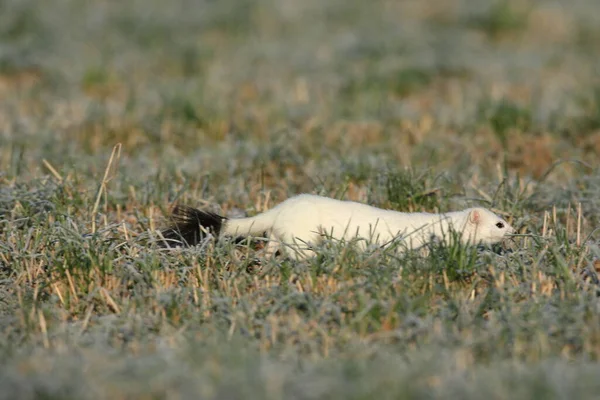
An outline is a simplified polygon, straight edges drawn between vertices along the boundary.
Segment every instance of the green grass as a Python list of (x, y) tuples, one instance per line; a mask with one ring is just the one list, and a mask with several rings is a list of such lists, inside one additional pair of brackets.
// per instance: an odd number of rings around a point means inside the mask
[(488, 123), (501, 143), (504, 149), (508, 149), (509, 141), (512, 141), (510, 135), (526, 133), (530, 133), (532, 125), (532, 120), (531, 111), (525, 108), (510, 102), (505, 101), (501, 101), (496, 104), (489, 102), (481, 102), (479, 111), (482, 120)]
[[(12, 0), (0, 2), (0, 328), (0, 399), (195, 398), (229, 399), (504, 398), (596, 398), (599, 391), (600, 321), (596, 268), (600, 268), (600, 175), (598, 171), (598, 76), (593, 72), (600, 38), (591, 33), (598, 7), (593, 0), (577, 0), (553, 15), (564, 28), (557, 42), (538, 33), (548, 5), (477, 1), (439, 6), (438, 2), (224, 0), (219, 2), (157, 1), (100, 2)], [(517, 227), (520, 236), (505, 245), (489, 249), (432, 243), (424, 254), (358, 250), (352, 243), (324, 242), (310, 261), (264, 260), (259, 243), (208, 242), (193, 249), (166, 251), (156, 245), (157, 233), (174, 201), (229, 215), (255, 214), (303, 191), (405, 211), (441, 212), (475, 206), (490, 207)]]
[(519, 2), (508, 0), (498, 0), (489, 3), (491, 4), (485, 12), (470, 20), (471, 25), (484, 33), (491, 39), (498, 40), (508, 35), (521, 32), (527, 28), (528, 10), (517, 7)]

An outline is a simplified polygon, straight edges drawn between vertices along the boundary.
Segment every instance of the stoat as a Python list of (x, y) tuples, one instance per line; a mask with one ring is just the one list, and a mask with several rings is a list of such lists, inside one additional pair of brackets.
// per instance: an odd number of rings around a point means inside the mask
[(346, 241), (357, 239), (360, 246), (364, 249), (369, 244), (385, 247), (395, 243), (401, 242), (399, 247), (412, 249), (421, 247), (433, 238), (448, 243), (452, 230), (457, 233), (461, 242), (465, 244), (493, 244), (501, 241), (515, 231), (511, 226), (492, 212), (484, 208), (474, 208), (440, 214), (428, 213), (408, 213), (382, 209), (356, 202), (339, 200), (315, 195), (303, 194), (288, 199), (269, 210), (253, 217), (228, 219), (217, 214), (183, 206), (175, 206), (172, 216), (173, 225), (161, 232), (168, 245), (196, 245), (209, 233), (216, 237), (224, 236), (243, 237), (268, 237), (266, 249), (267, 255), (273, 255), (281, 249), (294, 259), (302, 258), (315, 254), (310, 248), (326, 237)]

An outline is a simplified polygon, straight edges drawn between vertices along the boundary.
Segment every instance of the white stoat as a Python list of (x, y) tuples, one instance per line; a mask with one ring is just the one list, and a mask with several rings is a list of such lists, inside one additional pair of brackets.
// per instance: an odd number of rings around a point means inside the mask
[(303, 258), (312, 255), (311, 245), (316, 244), (325, 237), (341, 240), (364, 239), (359, 241), (361, 247), (365, 248), (367, 243), (385, 246), (402, 241), (401, 248), (419, 248), (433, 238), (447, 242), (451, 236), (451, 229), (458, 233), (461, 241), (466, 244), (491, 244), (499, 242), (515, 231), (506, 221), (484, 208), (473, 208), (441, 214), (423, 213), (408, 213), (386, 210), (355, 202), (338, 200), (314, 195), (303, 194), (288, 199), (269, 210), (253, 217), (228, 219), (215, 214), (177, 205), (173, 212), (173, 226), (163, 231), (163, 236), (168, 242), (175, 241), (179, 244), (195, 245), (201, 241), (207, 231), (216, 236), (231, 236), (238, 237), (266, 235), (269, 240), (267, 247), (267, 254), (273, 254), (280, 249), (285, 251), (293, 258)]

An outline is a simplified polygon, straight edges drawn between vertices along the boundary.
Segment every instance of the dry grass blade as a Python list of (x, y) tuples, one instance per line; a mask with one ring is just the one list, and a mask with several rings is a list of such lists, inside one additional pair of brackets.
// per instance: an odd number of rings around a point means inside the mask
[[(96, 198), (91, 213), (91, 217), (92, 233), (96, 233), (96, 217), (102, 196), (107, 190), (107, 183), (115, 176), (109, 176), (112, 169), (116, 175), (116, 173), (121, 154), (121, 143), (114, 146), (104, 172), (104, 174), (97, 193)], [(113, 163), (117, 164), (113, 169)]]

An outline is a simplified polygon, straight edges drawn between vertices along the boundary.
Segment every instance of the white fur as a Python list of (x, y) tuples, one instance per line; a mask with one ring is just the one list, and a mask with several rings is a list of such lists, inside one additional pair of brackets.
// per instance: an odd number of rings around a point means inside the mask
[[(338, 200), (314, 195), (303, 194), (290, 198), (271, 209), (253, 217), (226, 220), (221, 234), (237, 236), (255, 236), (267, 233), (269, 240), (267, 252), (273, 255), (277, 249), (287, 249), (290, 256), (300, 258), (311, 255), (310, 245), (316, 244), (326, 236), (339, 240), (366, 239), (360, 241), (359, 245), (364, 248), (370, 243), (382, 246), (387, 246), (400, 239), (406, 248), (417, 248), (427, 243), (433, 235), (440, 240), (447, 240), (450, 236), (450, 227), (461, 234), (460, 239), (464, 244), (490, 244), (499, 242), (514, 231), (510, 225), (490, 211), (483, 208), (474, 208), (442, 214), (420, 213), (406, 213), (382, 209), (355, 202)], [(502, 228), (497, 227), (498, 222), (502, 224)]]

